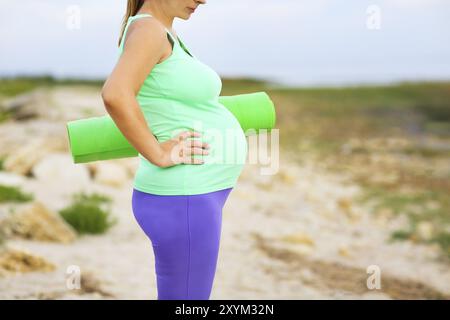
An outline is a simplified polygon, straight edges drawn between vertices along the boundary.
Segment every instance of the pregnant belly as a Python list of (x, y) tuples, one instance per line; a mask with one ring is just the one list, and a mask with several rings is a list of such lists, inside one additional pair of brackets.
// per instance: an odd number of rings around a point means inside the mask
[(206, 121), (198, 121), (197, 125), (191, 126), (186, 124), (183, 129), (186, 130), (193, 130), (202, 132), (202, 137), (193, 139), (199, 139), (210, 144), (210, 154), (206, 155), (195, 155), (194, 157), (201, 157), (205, 162), (202, 164), (181, 164), (166, 168), (161, 168), (154, 165), (140, 155), (141, 160), (140, 165), (135, 176), (135, 187), (139, 190), (146, 192), (157, 194), (197, 194), (204, 193), (234, 186), (242, 170), (246, 160), (248, 147), (246, 137), (240, 126), (236, 118), (228, 111), (221, 114), (220, 121), (211, 121), (211, 118)]
[(220, 164), (231, 165), (229, 166), (235, 165), (239, 166), (244, 164), (246, 160), (248, 147), (245, 135), (236, 118), (228, 110), (224, 110), (227, 111), (222, 113), (217, 122), (213, 123), (203, 122), (203, 128), (199, 128), (202, 133), (201, 140), (210, 143), (210, 153), (205, 156), (198, 156), (203, 158), (205, 162), (204, 165)]

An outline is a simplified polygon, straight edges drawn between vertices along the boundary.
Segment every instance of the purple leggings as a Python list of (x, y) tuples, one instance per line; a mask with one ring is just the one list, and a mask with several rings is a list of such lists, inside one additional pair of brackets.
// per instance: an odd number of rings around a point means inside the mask
[(133, 188), (132, 201), (132, 209), (136, 220), (151, 242), (155, 259), (155, 266), (157, 285), (157, 300), (208, 300), (211, 292), (216, 269), (221, 232), (222, 210), (232, 188), (202, 194), (192, 195), (158, 195), (142, 192)]

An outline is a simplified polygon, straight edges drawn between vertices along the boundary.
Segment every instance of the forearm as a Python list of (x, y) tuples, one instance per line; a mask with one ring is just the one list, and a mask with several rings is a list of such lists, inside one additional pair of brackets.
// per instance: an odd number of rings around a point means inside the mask
[(145, 158), (153, 164), (158, 165), (159, 161), (157, 160), (161, 159), (162, 150), (157, 140), (148, 126), (145, 118), (135, 97), (126, 95), (119, 100), (117, 98), (112, 104), (104, 100), (105, 107), (108, 113), (114, 121), (116, 125), (122, 133), (138, 152)]

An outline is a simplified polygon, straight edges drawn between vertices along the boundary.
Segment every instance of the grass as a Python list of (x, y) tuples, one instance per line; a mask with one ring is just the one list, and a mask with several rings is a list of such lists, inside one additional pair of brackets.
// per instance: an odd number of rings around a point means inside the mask
[[(0, 97), (10, 97), (33, 90), (39, 87), (51, 87), (57, 85), (67, 85), (71, 86), (76, 85), (85, 85), (100, 88), (103, 86), (105, 79), (93, 79), (93, 80), (69, 78), (70, 79), (57, 79), (50, 75), (34, 76), (24, 75), (20, 76), (0, 78)], [(265, 90), (269, 84), (263, 80), (250, 78), (239, 78), (233, 79), (229, 78), (227, 79), (223, 79), (223, 90), (222, 95), (246, 93)]]
[[(409, 220), (409, 229), (393, 231), (392, 240), (411, 240), (424, 243), (438, 243), (446, 256), (450, 249), (450, 205), (448, 194), (450, 194), (450, 149), (450, 82), (424, 82), (422, 83), (404, 83), (382, 86), (366, 86), (339, 88), (291, 88), (267, 89), (268, 93), (274, 101), (277, 109), (277, 126), (280, 130), (280, 146), (295, 156), (300, 163), (304, 157), (311, 157), (327, 165), (330, 170), (348, 173), (353, 177), (353, 181), (364, 188), (365, 194), (360, 201), (374, 206), (375, 210), (388, 209), (395, 214), (404, 214)], [(419, 237), (418, 225), (422, 222), (431, 223), (434, 231), (431, 239), (426, 240)], [(361, 143), (354, 144), (355, 139)]]
[(12, 117), (11, 116), (10, 112), (6, 111), (4, 111), (0, 110), (0, 123), (8, 120)]
[(6, 237), (5, 237), (3, 229), (0, 226), (0, 248), (6, 244)]
[[(449, 252), (450, 224), (450, 204), (447, 196), (450, 192), (450, 174), (448, 166), (450, 159), (450, 82), (434, 82), (400, 83), (388, 85), (319, 88), (277, 88), (262, 80), (247, 78), (223, 79), (222, 96), (262, 91), (266, 91), (274, 102), (277, 112), (276, 128), (280, 129), (280, 144), (284, 152), (290, 152), (300, 163), (304, 157), (312, 156), (327, 165), (329, 169), (350, 174), (354, 182), (365, 189), (364, 202), (375, 206), (377, 211), (383, 208), (408, 217), (409, 229), (393, 231), (392, 240), (410, 240), (427, 243), (438, 243), (445, 254)], [(62, 212), (75, 225), (86, 232), (105, 232), (111, 225), (108, 212), (101, 208), (105, 201), (101, 196), (80, 196), (72, 206)], [(105, 80), (60, 80), (47, 76), (34, 78), (25, 76), (0, 80), (0, 96), (8, 97), (31, 90), (39, 86), (70, 85), (87, 85), (100, 88)], [(429, 222), (434, 228), (433, 238), (426, 241), (418, 237), (418, 227), (421, 222)], [(396, 139), (407, 143), (390, 146), (389, 142)], [(373, 142), (378, 140), (387, 142), (375, 147)], [(362, 142), (353, 146), (350, 142), (356, 139)], [(7, 119), (8, 115), (0, 113), (0, 119)]]
[[(381, 188), (369, 188), (365, 192), (359, 200), (363, 202), (368, 201), (374, 202), (373, 208), (375, 212), (380, 212), (385, 208), (394, 215), (406, 215), (409, 220), (409, 228), (395, 231), (391, 234), (391, 240), (410, 240), (415, 242), (430, 243), (437, 243), (445, 254), (450, 258), (450, 247), (449, 218), (449, 213), (450, 201), (447, 193), (441, 191), (425, 190), (403, 193), (397, 190), (388, 190)], [(419, 227), (421, 222), (426, 222), (431, 229), (429, 236), (425, 238), (422, 237)]]
[(25, 193), (21, 191), (18, 187), (12, 186), (0, 185), (0, 203), (9, 202), (26, 202), (30, 201), (34, 198), (32, 194)]
[(223, 78), (222, 81), (223, 85), (221, 95), (231, 95), (238, 94), (251, 93), (261, 91), (267, 91), (270, 84), (264, 80), (253, 78), (248, 78), (242, 77), (244, 78)]
[(103, 234), (111, 227), (117, 223), (117, 220), (112, 218), (110, 209), (111, 199), (105, 196), (94, 193), (89, 195), (85, 193), (81, 192), (73, 195), (72, 203), (67, 207), (59, 211), (59, 213), (67, 223), (68, 223), (80, 234)]
[(1, 109), (1, 99), (12, 97), (38, 88), (50, 88), (56, 86), (66, 86), (64, 85), (72, 86), (76, 85), (87, 86), (91, 86), (100, 89), (104, 82), (104, 80), (69, 79), (57, 79), (51, 76), (37, 76), (39, 77), (23, 75), (25, 76), (8, 77), (6, 78), (0, 78), (0, 123), (11, 119), (11, 113)]
[(57, 79), (51, 76), (47, 75), (35, 77), (36, 76), (30, 76), (25, 75), (21, 76), (12, 77), (4, 78), (0, 78), (0, 96), (7, 97), (11, 97), (25, 92), (30, 91), (38, 87), (51, 87), (57, 85), (86, 85), (100, 87), (103, 85), (104, 80), (96, 80), (74, 79)]

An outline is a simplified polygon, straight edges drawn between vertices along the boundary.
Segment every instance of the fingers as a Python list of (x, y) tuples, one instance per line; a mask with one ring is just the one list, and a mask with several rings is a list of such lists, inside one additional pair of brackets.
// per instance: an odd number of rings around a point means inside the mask
[(187, 146), (190, 147), (198, 147), (208, 149), (210, 148), (210, 145), (208, 143), (197, 140), (189, 140), (191, 141), (187, 141)]
[(208, 149), (210, 147), (208, 143), (199, 141), (200, 140), (187, 140), (188, 138), (193, 137), (201, 137), (202, 134), (200, 132), (192, 131), (184, 131), (179, 134), (174, 138), (180, 142), (185, 141), (187, 145), (187, 146), (194, 147), (200, 147)]
[(183, 163), (186, 164), (204, 164), (204, 160), (203, 160), (200, 158), (189, 157), (185, 157), (184, 159), (183, 157)]
[(208, 155), (209, 153), (209, 151), (199, 147), (194, 147), (188, 148), (190, 147), (184, 147), (183, 150), (182, 154), (179, 155), (184, 155), (188, 156), (193, 155)]
[(179, 141), (178, 157), (178, 161), (184, 164), (203, 164), (204, 162), (203, 158), (193, 157), (196, 155), (208, 155), (210, 146), (208, 143), (197, 140), (188, 140), (188, 138), (195, 137), (201, 137), (201, 133), (194, 131), (184, 131), (174, 138)]
[(176, 138), (180, 141), (186, 140), (191, 137), (200, 137), (201, 135), (201, 133), (200, 132), (192, 131), (184, 131), (177, 135)]
[(193, 157), (196, 155), (208, 155), (210, 151), (197, 147), (194, 147), (190, 148), (184, 148), (181, 153), (182, 162), (186, 164), (203, 164), (204, 162), (203, 158), (201, 157)]

